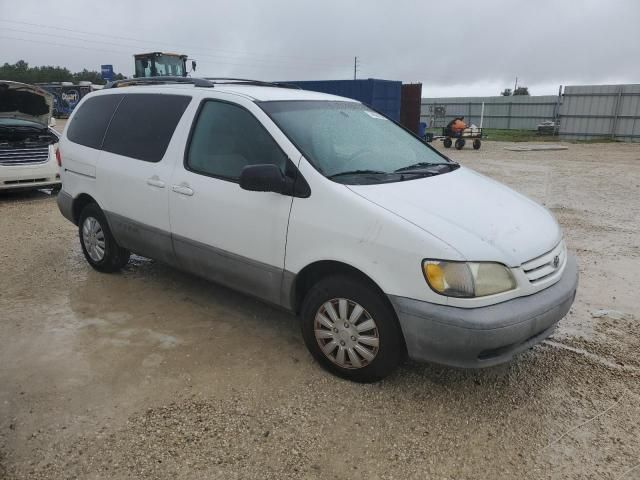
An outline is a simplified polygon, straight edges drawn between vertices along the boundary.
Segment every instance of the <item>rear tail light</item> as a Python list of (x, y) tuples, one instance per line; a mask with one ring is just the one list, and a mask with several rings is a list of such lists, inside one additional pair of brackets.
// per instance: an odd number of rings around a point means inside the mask
[(62, 165), (62, 161), (61, 154), (59, 148), (56, 148), (55, 153), (56, 160), (59, 167), (63, 166)]

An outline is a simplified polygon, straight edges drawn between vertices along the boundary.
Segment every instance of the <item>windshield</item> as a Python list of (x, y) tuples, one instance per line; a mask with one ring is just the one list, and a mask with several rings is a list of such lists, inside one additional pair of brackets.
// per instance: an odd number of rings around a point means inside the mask
[(159, 76), (184, 76), (183, 62), (181, 58), (167, 55), (163, 55), (155, 59), (156, 73)]
[[(167, 76), (184, 76), (185, 74), (183, 61), (180, 57), (168, 55), (160, 55), (152, 59), (148, 58), (137, 58), (135, 61), (135, 69), (137, 77)], [(153, 66), (155, 66), (155, 71), (153, 70)]]
[(314, 165), (323, 174), (345, 183), (349, 183), (350, 175), (387, 177), (383, 181), (399, 181), (399, 172), (436, 165), (452, 165), (448, 161), (418, 139), (385, 117), (359, 103), (335, 101), (270, 101), (259, 103), (263, 109)]

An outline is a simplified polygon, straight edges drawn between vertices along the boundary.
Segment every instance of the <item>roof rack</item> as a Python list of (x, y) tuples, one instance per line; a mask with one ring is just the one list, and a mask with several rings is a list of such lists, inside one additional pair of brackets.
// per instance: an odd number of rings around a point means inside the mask
[(214, 87), (214, 83), (206, 79), (189, 77), (173, 76), (158, 76), (154, 77), (136, 78), (120, 80), (107, 83), (104, 88), (116, 88), (129, 86), (142, 85), (180, 84), (192, 84), (197, 87), (201, 87), (210, 88)]
[(251, 79), (224, 77), (207, 77), (203, 78), (172, 76), (158, 76), (154, 77), (148, 77), (119, 80), (107, 83), (104, 88), (114, 88), (139, 85), (185, 84), (192, 84), (197, 87), (213, 88), (215, 84), (240, 85), (250, 85), (270, 87), (296, 89), (301, 89), (297, 85), (280, 82), (269, 82)]
[(280, 88), (300, 89), (300, 87), (296, 85), (282, 82), (270, 82), (252, 79), (239, 78), (227, 77), (206, 77), (203, 79), (211, 82), (215, 84), (230, 84), (249, 85), (264, 86)]

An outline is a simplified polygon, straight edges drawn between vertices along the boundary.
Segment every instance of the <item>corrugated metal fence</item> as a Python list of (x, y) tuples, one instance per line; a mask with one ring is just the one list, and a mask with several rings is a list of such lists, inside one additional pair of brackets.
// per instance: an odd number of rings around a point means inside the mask
[(626, 141), (640, 141), (640, 85), (636, 84), (623, 85), (569, 86), (565, 88), (559, 113), (560, 117), (560, 135), (576, 139), (586, 139), (607, 136), (614, 139)]
[[(534, 130), (540, 122), (553, 119), (557, 108), (558, 96), (495, 96), (491, 97), (461, 97), (439, 98), (422, 98), (421, 121), (427, 122), (429, 126), (441, 127), (457, 116), (464, 116), (467, 123), (474, 123), (479, 126), (483, 101), (484, 103), (484, 120), (483, 127), (499, 129), (529, 129)], [(444, 117), (442, 113), (442, 107), (444, 107)]]
[(422, 98), (421, 120), (435, 127), (443, 126), (456, 116), (463, 115), (468, 123), (480, 124), (482, 105), (484, 101), (484, 120), (483, 127), (499, 129), (516, 129), (535, 130), (538, 124), (544, 121), (560, 120), (559, 135), (569, 139), (589, 139), (599, 137), (607, 137), (625, 141), (640, 141), (640, 84), (608, 85), (566, 86), (562, 95), (556, 96), (518, 96)]

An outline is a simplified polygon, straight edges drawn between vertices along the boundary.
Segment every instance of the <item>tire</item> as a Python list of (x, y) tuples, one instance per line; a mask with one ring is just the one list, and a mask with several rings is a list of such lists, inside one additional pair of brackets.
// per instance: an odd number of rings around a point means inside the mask
[(445, 148), (450, 148), (452, 145), (452, 140), (449, 138), (447, 138), (443, 140), (443, 144)]
[(481, 140), (477, 139), (476, 138), (473, 142), (473, 149), (478, 150), (481, 148)]
[(465, 145), (465, 140), (460, 138), (458, 139), (457, 139), (455, 143), (455, 147), (457, 150), (461, 150)]
[[(304, 299), (301, 311), (302, 334), (308, 349), (323, 368), (340, 377), (357, 382), (366, 383), (378, 381), (392, 373), (405, 357), (406, 351), (402, 334), (392, 307), (386, 302), (379, 292), (365, 284), (361, 280), (344, 275), (336, 275), (322, 279), (311, 288)], [(340, 319), (334, 322), (326, 304), (333, 305), (333, 318)], [(361, 313), (355, 319), (356, 309)], [(329, 354), (323, 353), (323, 345)]]
[[(106, 273), (110, 273), (119, 271), (128, 263), (130, 255), (129, 251), (119, 246), (112, 234), (105, 216), (101, 209), (94, 202), (84, 207), (80, 215), (78, 226), (79, 237), (83, 253), (87, 261), (95, 270)], [(87, 232), (87, 239), (85, 240), (84, 230), (86, 226)], [(99, 254), (102, 249), (102, 255)]]

